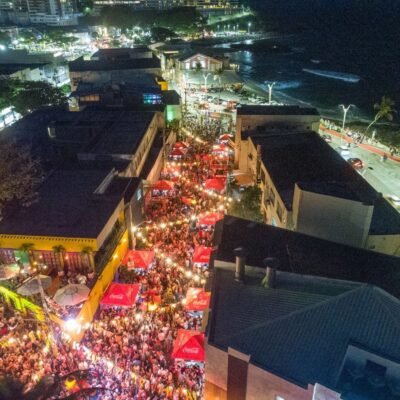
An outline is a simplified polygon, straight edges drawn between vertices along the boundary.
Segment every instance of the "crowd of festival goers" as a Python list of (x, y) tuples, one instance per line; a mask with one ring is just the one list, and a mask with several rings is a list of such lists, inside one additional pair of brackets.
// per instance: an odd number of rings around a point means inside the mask
[[(212, 150), (212, 144), (204, 141), (189, 139), (185, 158), (172, 163), (163, 172), (161, 178), (174, 182), (174, 188), (157, 201), (148, 205), (146, 216), (147, 222), (142, 225), (142, 235), (136, 239), (136, 248), (155, 250), (155, 260), (146, 270), (129, 269), (122, 265), (114, 279), (121, 283), (139, 283), (141, 288), (136, 304), (131, 307), (101, 306), (79, 344), (66, 341), (59, 327), (54, 324), (51, 333), (44, 323), (28, 318), (14, 311), (10, 305), (4, 303), (0, 310), (0, 372), (3, 376), (10, 375), (26, 385), (28, 389), (44, 376), (66, 376), (73, 371), (89, 371), (83, 380), (77, 383), (78, 388), (101, 388), (87, 392), (91, 398), (109, 400), (148, 399), (198, 399), (203, 397), (204, 364), (200, 362), (185, 361), (173, 359), (171, 353), (178, 329), (202, 330), (202, 313), (185, 311), (183, 300), (189, 287), (204, 287), (208, 274), (207, 267), (193, 264), (192, 257), (195, 246), (212, 246), (213, 227), (199, 227), (195, 218), (200, 214), (212, 210), (223, 210), (225, 204), (221, 197), (211, 196), (201, 188), (202, 182), (213, 176), (208, 157)], [(54, 398), (70, 394), (69, 389), (62, 384)]]

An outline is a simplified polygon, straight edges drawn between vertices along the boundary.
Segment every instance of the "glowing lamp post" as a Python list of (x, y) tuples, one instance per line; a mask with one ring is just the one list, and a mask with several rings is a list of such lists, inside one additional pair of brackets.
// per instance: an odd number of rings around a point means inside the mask
[(249, 22), (248, 25), (248, 34), (250, 34), (251, 22)]
[(269, 104), (271, 104), (272, 98), (272, 92), (273, 86), (277, 83), (275, 82), (271, 83), (273, 84), (267, 84), (269, 91)]

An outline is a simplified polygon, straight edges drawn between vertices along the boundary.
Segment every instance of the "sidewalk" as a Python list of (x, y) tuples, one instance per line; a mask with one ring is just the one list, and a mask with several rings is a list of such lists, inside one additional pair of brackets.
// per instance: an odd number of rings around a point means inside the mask
[[(365, 150), (372, 152), (381, 156), (386, 155), (391, 160), (400, 163), (400, 157), (395, 155), (391, 156), (389, 152), (384, 150), (368, 144), (362, 143), (363, 144), (358, 144), (357, 146)], [(342, 139), (349, 143), (353, 142), (352, 138), (342, 134), (336, 131), (320, 126), (320, 131)]]

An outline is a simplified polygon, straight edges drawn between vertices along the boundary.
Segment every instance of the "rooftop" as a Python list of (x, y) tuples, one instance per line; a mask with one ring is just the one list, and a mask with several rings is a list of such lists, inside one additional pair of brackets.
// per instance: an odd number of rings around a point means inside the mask
[(237, 109), (237, 115), (312, 115), (319, 116), (318, 110), (314, 108), (296, 106), (292, 105), (288, 106), (274, 106), (252, 105), (243, 105)]
[(233, 249), (242, 246), (248, 250), (247, 264), (251, 266), (261, 266), (265, 257), (277, 257), (280, 262), (279, 270), (290, 272), (370, 284), (380, 287), (389, 293), (400, 298), (400, 258), (352, 247), (264, 224), (259, 224), (249, 221), (225, 215), (225, 219), (218, 223), (214, 237), (214, 244), (219, 246), (213, 257), (217, 260), (232, 263), (235, 259)]
[(29, 69), (33, 69), (42, 67), (43, 66), (47, 64), (45, 63), (35, 63), (31, 64), (13, 63), (8, 63), (6, 64), (0, 64), (0, 75), (10, 75), (15, 73), (29, 68)]
[[(146, 46), (139, 46), (131, 48), (116, 48), (100, 49), (91, 56), (91, 60), (108, 59), (124, 59), (133, 58), (149, 54), (151, 58), (151, 50)], [(146, 55), (144, 58), (148, 58)]]
[(366, 204), (375, 205), (370, 230), (370, 234), (395, 234), (400, 233), (400, 214), (382, 199), (380, 194), (371, 186), (336, 152), (314, 132), (295, 132), (286, 134), (276, 133), (249, 136), (253, 143), (261, 146), (261, 154), (262, 160), (279, 194), (288, 210), (292, 209), (293, 196), (296, 182), (318, 193), (324, 193), (335, 196), (360, 201)]
[[(87, 169), (76, 167), (54, 171), (44, 182), (38, 190), (38, 201), (26, 208), (20, 209), (0, 222), (0, 234), (67, 237), (84, 238), (97, 238), (100, 233), (124, 197), (128, 181), (123, 185), (115, 186), (115, 191), (95, 192), (106, 180), (113, 173), (112, 170), (98, 169)], [(111, 181), (119, 179), (116, 175)]]
[(215, 269), (211, 305), (212, 312), (209, 324), (209, 343), (225, 350), (230, 347), (250, 356), (250, 362), (257, 366), (304, 387), (317, 382), (332, 389), (337, 386), (338, 381), (349, 344), (355, 342), (372, 352), (388, 356), (392, 359), (400, 360), (400, 301), (375, 286), (353, 284), (328, 279), (303, 276), (285, 272), (277, 272), (275, 288), (264, 288), (260, 283), (265, 274), (264, 269), (246, 267), (245, 283), (238, 283), (234, 278), (234, 266)]
[(144, 69), (159, 69), (161, 66), (160, 60), (154, 56), (151, 58), (134, 58), (120, 59), (112, 60), (114, 59), (88, 60), (84, 60), (83, 56), (69, 63), (69, 71), (72, 72), (95, 71), (100, 71)]
[(81, 153), (117, 155), (134, 155), (136, 150), (154, 117), (155, 112), (145, 112), (121, 111), (118, 116), (113, 112), (114, 118), (107, 118), (108, 111), (100, 111), (105, 114), (99, 117), (100, 121), (105, 119), (107, 121), (102, 127), (102, 131), (97, 134)]

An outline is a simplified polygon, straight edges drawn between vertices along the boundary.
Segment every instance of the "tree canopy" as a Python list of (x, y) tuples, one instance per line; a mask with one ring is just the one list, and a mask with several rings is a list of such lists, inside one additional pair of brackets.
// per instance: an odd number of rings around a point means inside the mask
[(18, 113), (25, 115), (34, 110), (42, 106), (51, 105), (65, 105), (67, 102), (67, 98), (61, 89), (55, 87), (44, 81), (22, 81), (18, 79), (6, 78), (0, 80), (0, 109), (7, 107), (13, 106)]
[(257, 186), (251, 186), (246, 188), (245, 188), (240, 197), (240, 202), (235, 201), (231, 208), (228, 212), (230, 215), (245, 219), (251, 220), (257, 222), (263, 222), (263, 218), (260, 210), (261, 204), (261, 189)]
[(0, 143), (0, 217), (6, 207), (13, 204), (27, 206), (35, 200), (37, 194), (36, 190), (42, 179), (42, 171), (38, 160), (33, 159), (28, 148), (21, 146), (17, 146), (16, 143), (2, 139)]

